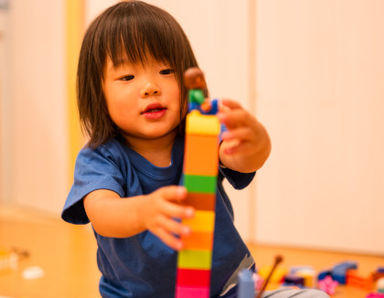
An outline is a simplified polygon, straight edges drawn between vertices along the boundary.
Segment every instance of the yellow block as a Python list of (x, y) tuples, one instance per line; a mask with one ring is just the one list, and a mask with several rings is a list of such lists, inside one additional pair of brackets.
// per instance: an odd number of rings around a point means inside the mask
[(202, 115), (199, 111), (195, 110), (193, 111), (187, 115), (186, 124), (186, 134), (215, 135), (219, 135), (220, 131), (220, 124), (218, 119), (216, 115)]
[[(283, 278), (288, 272), (289, 271), (285, 268), (276, 268), (274, 272), (271, 277), (270, 282), (272, 284), (276, 283), (280, 283)], [(266, 279), (270, 272), (272, 268), (271, 266), (264, 266), (260, 268), (259, 267), (258, 273), (262, 278)]]
[(209, 269), (211, 268), (212, 258), (212, 251), (210, 250), (181, 250), (178, 254), (178, 268), (191, 269)]
[(190, 227), (192, 231), (204, 231), (209, 232), (214, 231), (215, 217), (215, 212), (213, 211), (195, 211), (195, 216), (192, 218), (188, 219), (184, 219), (182, 220), (183, 224), (184, 224)]

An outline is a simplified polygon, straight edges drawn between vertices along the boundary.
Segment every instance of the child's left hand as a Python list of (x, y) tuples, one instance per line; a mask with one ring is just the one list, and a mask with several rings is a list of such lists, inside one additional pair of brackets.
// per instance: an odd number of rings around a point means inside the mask
[(218, 117), (220, 122), (226, 126), (227, 130), (222, 135), (222, 142), (220, 146), (219, 156), (222, 164), (226, 167), (243, 173), (255, 171), (261, 167), (269, 155), (271, 148), (270, 140), (267, 132), (261, 123), (257, 121), (255, 117), (248, 112), (238, 103), (232, 100), (226, 99), (220, 100)]

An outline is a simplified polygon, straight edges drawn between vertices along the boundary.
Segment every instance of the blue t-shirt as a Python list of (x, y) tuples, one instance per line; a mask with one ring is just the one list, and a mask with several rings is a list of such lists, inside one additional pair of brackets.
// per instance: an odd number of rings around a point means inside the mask
[[(109, 142), (94, 149), (86, 147), (81, 150), (77, 158), (75, 170), (75, 180), (67, 199), (63, 210), (62, 217), (65, 221), (75, 224), (85, 224), (89, 222), (83, 204), (83, 198), (89, 193), (98, 189), (107, 189), (115, 192), (125, 199), (144, 194), (148, 194), (161, 187), (171, 185), (182, 185), (182, 174), (184, 147), (184, 142), (183, 138), (176, 138), (173, 148), (171, 165), (167, 167), (156, 167), (121, 141), (114, 139)], [(165, 298), (174, 297), (177, 261), (177, 252), (168, 247), (158, 238), (149, 231), (145, 231), (134, 236), (127, 238), (119, 238), (103, 237), (95, 232), (98, 245), (97, 258), (98, 266), (102, 274), (100, 282), (100, 292), (103, 297), (152, 297)], [(220, 168), (218, 179), (216, 202), (216, 209), (213, 256), (211, 274), (211, 297), (216, 297), (228, 291), (235, 285), (237, 278), (237, 272), (243, 268), (253, 266), (253, 259), (233, 224), (233, 210), (230, 202), (223, 188), (222, 183), (224, 176), (237, 189), (245, 188), (253, 179), (254, 173), (246, 174)]]

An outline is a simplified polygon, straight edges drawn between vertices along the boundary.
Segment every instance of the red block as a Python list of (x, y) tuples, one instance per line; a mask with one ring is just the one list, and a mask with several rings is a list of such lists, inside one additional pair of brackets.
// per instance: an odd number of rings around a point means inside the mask
[(177, 279), (176, 284), (177, 286), (186, 287), (201, 287), (199, 288), (208, 287), (209, 289), (210, 283), (210, 270), (187, 269), (181, 269), (180, 267), (177, 271)]

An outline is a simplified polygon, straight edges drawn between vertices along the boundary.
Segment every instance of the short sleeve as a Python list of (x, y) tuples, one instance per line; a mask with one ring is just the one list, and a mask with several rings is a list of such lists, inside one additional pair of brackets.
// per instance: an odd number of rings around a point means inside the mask
[(229, 183), (236, 189), (242, 189), (249, 185), (249, 184), (253, 179), (255, 175), (256, 172), (247, 173), (243, 173), (232, 170), (228, 168), (221, 168), (220, 166), (219, 170), (221, 175), (228, 180)]
[(124, 196), (124, 190), (123, 185), (124, 181), (124, 177), (122, 173), (121, 166), (114, 159), (111, 153), (105, 148), (100, 147), (94, 150), (89, 148), (82, 149), (79, 154), (76, 161), (74, 177), (74, 182), (71, 189), (64, 206), (62, 214), (62, 218), (69, 223), (78, 224), (84, 224), (89, 223), (83, 204), (83, 198), (92, 191), (99, 189), (107, 189), (115, 192), (121, 196)]

